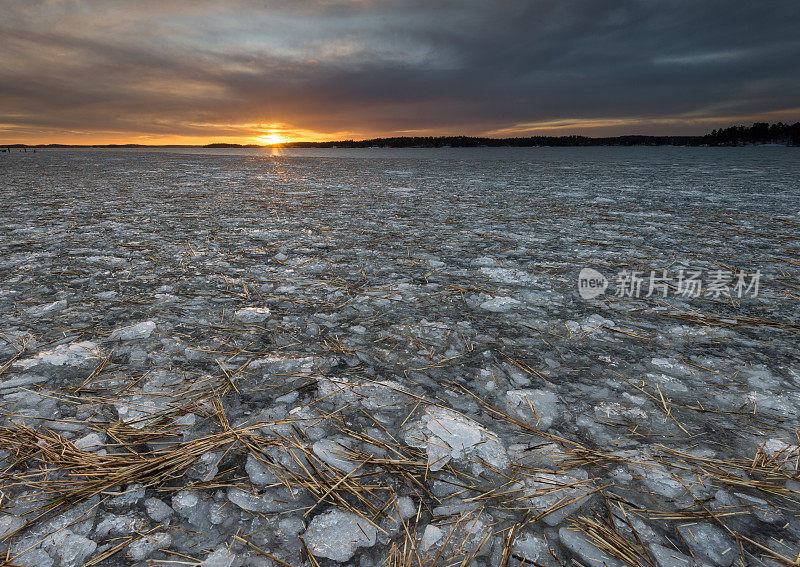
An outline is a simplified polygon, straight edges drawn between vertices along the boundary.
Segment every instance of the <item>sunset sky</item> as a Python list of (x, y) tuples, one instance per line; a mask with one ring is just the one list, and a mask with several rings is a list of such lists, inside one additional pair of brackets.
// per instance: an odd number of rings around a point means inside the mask
[(644, 1), (333, 1), (44, 1), (0, 0), (0, 143), (157, 143), (200, 144), (211, 142), (265, 143), (407, 135), (483, 135), (497, 137), (535, 135), (697, 134), (735, 123), (800, 120), (800, 6), (797, 0), (756, 2)]

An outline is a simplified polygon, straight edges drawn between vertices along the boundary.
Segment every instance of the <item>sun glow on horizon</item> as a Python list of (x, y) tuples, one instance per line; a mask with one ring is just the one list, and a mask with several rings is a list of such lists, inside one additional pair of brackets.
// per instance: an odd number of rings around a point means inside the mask
[(269, 134), (259, 137), (258, 140), (263, 143), (267, 145), (279, 145), (290, 141), (282, 136), (277, 132), (270, 132)]

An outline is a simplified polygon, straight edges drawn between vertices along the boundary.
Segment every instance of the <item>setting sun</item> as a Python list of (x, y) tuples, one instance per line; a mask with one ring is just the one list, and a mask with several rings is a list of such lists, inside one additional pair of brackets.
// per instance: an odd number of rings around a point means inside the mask
[(264, 143), (268, 145), (277, 145), (289, 141), (284, 138), (278, 133), (273, 132), (267, 135), (260, 137), (259, 140)]

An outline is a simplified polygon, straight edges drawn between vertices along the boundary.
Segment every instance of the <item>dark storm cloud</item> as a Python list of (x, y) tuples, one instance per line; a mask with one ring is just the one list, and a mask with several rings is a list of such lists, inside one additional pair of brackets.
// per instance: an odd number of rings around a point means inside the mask
[(51, 132), (111, 132), (193, 136), (254, 135), (259, 124), (280, 123), (288, 128), (321, 133), (390, 134), (405, 130), (471, 133), (533, 131), (550, 123), (602, 124), (622, 132), (640, 123), (655, 133), (667, 129), (705, 131), (712, 120), (796, 112), (800, 98), (800, 36), (800, 12), (795, 1), (758, 3), (630, 1), (452, 2), (240, 2), (227, 4), (196, 2), (0, 2), (0, 137)]

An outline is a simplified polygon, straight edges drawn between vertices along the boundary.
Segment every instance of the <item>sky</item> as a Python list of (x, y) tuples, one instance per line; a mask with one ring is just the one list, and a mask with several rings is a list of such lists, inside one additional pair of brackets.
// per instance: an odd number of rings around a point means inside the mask
[(144, 144), (267, 143), (412, 135), (469, 135), (498, 137), (542, 135), (700, 134), (730, 124), (800, 120), (800, 5), (799, 1), (547, 0), (504, 0), (336, 1), (332, 0), (120, 1), (0, 0), (0, 143)]

